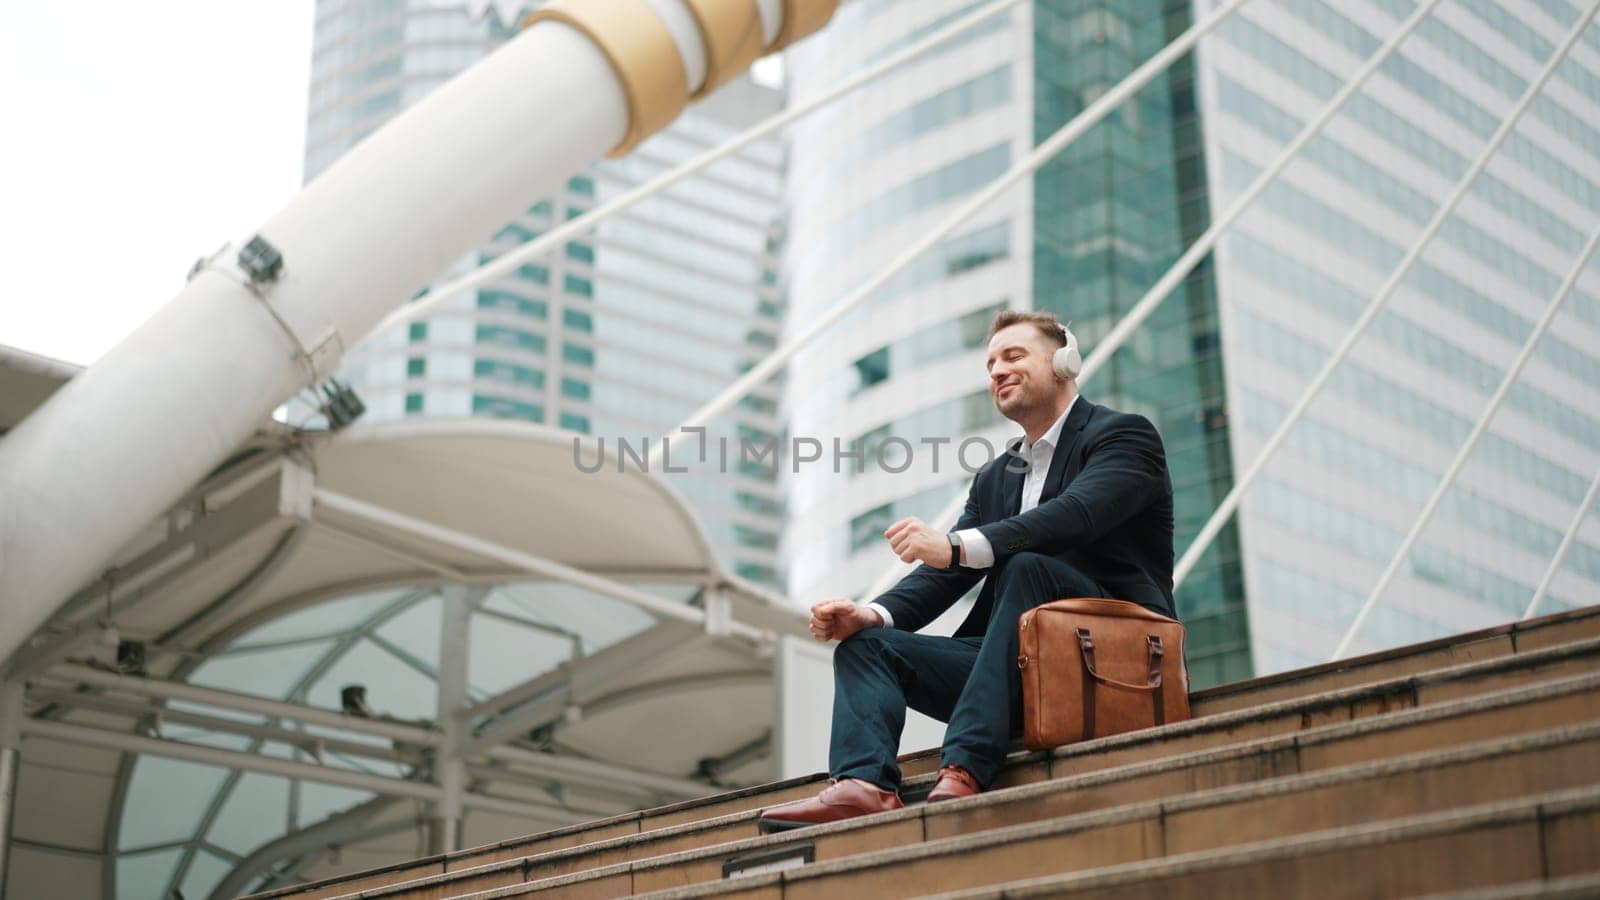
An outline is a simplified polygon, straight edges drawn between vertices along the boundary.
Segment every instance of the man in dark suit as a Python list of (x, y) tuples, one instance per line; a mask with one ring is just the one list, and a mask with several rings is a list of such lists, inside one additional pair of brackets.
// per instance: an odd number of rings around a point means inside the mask
[[(765, 831), (799, 827), (901, 807), (896, 754), (908, 707), (948, 723), (938, 781), (927, 799), (931, 802), (977, 793), (993, 782), (1013, 736), (1021, 731), (1021, 685), (1017, 666), (1019, 617), (1032, 607), (1063, 597), (1106, 597), (1128, 600), (1172, 617), (1173, 493), (1160, 437), (1147, 419), (1094, 404), (1078, 396), (1076, 378), (1081, 362), (1073, 335), (1051, 314), (1003, 311), (992, 324), (988, 349), (989, 391), (1001, 413), (1024, 428), (1024, 437), (976, 475), (956, 529), (947, 535), (912, 517), (892, 524), (884, 534), (901, 561), (923, 563), (886, 593), (862, 607), (842, 598), (814, 604), (810, 629), (818, 640), (840, 640), (834, 655), (835, 689), (829, 765), (833, 783), (817, 797), (763, 810), (760, 821)], [(971, 613), (951, 638), (916, 634), (982, 580), (983, 585)]]

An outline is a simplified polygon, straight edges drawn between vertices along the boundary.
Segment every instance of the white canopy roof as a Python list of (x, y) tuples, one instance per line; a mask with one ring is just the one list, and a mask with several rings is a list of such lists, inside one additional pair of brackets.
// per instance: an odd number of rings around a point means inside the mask
[[(384, 804), (385, 793), (433, 789), (412, 741), (439, 741), (440, 621), (452, 604), (468, 603), (472, 641), (462, 713), (471, 768), (465, 838), (469, 844), (705, 792), (771, 777), (765, 749), (775, 717), (770, 658), (762, 635), (798, 633), (800, 618), (778, 597), (724, 573), (691, 509), (668, 483), (609, 458), (592, 474), (578, 469), (572, 433), (521, 421), (472, 420), (388, 422), (336, 432), (299, 432), (273, 422), (107, 565), (104, 577), (70, 600), (11, 664), (30, 684), (12, 873), (15, 890), (112, 896), (115, 872), (159, 871), (188, 897), (224, 884), (228, 870), (251, 871), (246, 888), (289, 864), (301, 878), (413, 856), (419, 803)], [(13, 425), (73, 373), (72, 367), (0, 347), (0, 428)], [(323, 818), (289, 817), (259, 849), (226, 836), (235, 806), (263, 807), (260, 791), (281, 781), (302, 796), (333, 790), (342, 802), (297, 802)], [(316, 722), (337, 709), (341, 681), (358, 679), (367, 689), (377, 720)], [(107, 633), (144, 645), (143, 677), (119, 676)], [(124, 808), (156, 795), (193, 818), (143, 832), (150, 810)], [(322, 824), (330, 837), (296, 844), (293, 831)], [(317, 738), (320, 761), (294, 749), (296, 736)], [(152, 463), (128, 447), (129, 478)], [(380, 806), (370, 816), (339, 811), (353, 803)], [(595, 442), (584, 439), (580, 459), (593, 469)], [(347, 848), (337, 864), (322, 849), (335, 842)]]

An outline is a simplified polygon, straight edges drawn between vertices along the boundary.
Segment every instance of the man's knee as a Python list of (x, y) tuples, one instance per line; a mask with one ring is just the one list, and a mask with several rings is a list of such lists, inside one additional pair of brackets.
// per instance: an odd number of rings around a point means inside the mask
[(894, 641), (896, 630), (888, 628), (870, 628), (859, 631), (840, 642), (835, 649), (834, 658), (836, 667), (843, 659), (854, 660), (864, 658), (880, 657)]
[(1055, 561), (1044, 554), (1031, 551), (1025, 551), (1004, 559), (996, 575), (998, 589), (1010, 584), (1043, 583), (1051, 565)]

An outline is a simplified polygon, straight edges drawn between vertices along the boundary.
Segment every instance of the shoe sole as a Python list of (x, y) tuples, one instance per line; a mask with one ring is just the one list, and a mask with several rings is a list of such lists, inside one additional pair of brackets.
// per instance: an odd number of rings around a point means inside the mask
[(791, 831), (826, 823), (792, 822), (780, 820), (757, 818), (758, 829), (761, 834), (771, 834)]

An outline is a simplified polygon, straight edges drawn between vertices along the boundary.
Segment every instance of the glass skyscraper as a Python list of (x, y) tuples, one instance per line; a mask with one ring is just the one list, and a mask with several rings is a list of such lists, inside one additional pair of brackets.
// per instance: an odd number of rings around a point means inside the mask
[[(775, 272), (781, 195), (782, 145), (772, 138), (753, 144), (487, 288), (457, 298), (407, 329), (373, 336), (349, 353), (346, 374), (367, 404), (369, 418), (486, 416), (540, 422), (583, 434), (587, 454), (597, 438), (654, 443), (775, 346), (781, 314)], [(306, 156), (307, 182), (385, 121), (514, 35), (518, 18), (541, 3), (409, 2), (405, 0), (326, 0), (318, 4)], [(677, 121), (624, 158), (603, 160), (569, 181), (559, 195), (537, 201), (439, 280), (458, 276), (709, 148), (779, 110), (782, 93), (744, 78), (687, 110)], [(729, 571), (774, 586), (781, 507), (773, 464), (719, 469), (702, 467), (668, 478), (693, 503)], [(708, 437), (777, 440), (777, 385), (769, 383), (711, 426)]]
[[(1088, 350), (1208, 224), (1207, 187), (1191, 60), (1186, 60), (1011, 194), (997, 202), (870, 301), (822, 348), (798, 358), (791, 370), (792, 429), (862, 443), (870, 471), (850, 477), (821, 470), (792, 478), (787, 553), (793, 595), (858, 594), (892, 559), (880, 534), (885, 525), (906, 515), (933, 516), (971, 482), (953, 452), (967, 438), (983, 437), (998, 448), (1017, 431), (992, 408), (983, 371), (986, 330), (997, 309), (1047, 309), (1070, 321)], [(981, 26), (796, 129), (790, 183), (790, 302), (797, 316), (817, 313), (887, 262), (896, 249), (948, 214), (955, 201), (990, 181), (1187, 25), (1188, 6), (1042, 0)], [(1135, 341), (1084, 389), (1087, 398), (1147, 415), (1164, 433), (1176, 491), (1180, 546), (1191, 536), (1232, 481), (1213, 275), (1208, 267), (1196, 273)], [(814, 90), (967, 14), (981, 4), (868, 2), (842, 8), (834, 30), (789, 54), (797, 90)], [(1243, 677), (1251, 672), (1236, 539), (1230, 531), (1185, 598), (1192, 676), (1202, 684)], [(872, 451), (889, 437), (952, 439), (941, 466), (925, 451), (905, 473), (886, 470)]]
[[(1010, 436), (982, 388), (982, 343), (987, 319), (998, 306), (1046, 308), (1073, 322), (1087, 353), (1414, 7), (1404, 0), (1253, 0), (1163, 75), (866, 304), (789, 369), (790, 427), (871, 446), (888, 438)], [(1366, 337), (1177, 594), (1196, 686), (1317, 662), (1331, 653), (1600, 215), (1600, 31), (1591, 28)], [(1147, 415), (1163, 432), (1175, 485), (1179, 555), (1246, 466), (1579, 14), (1563, 0), (1446, 2), (1084, 390), (1091, 399)], [(816, 315), (886, 264), (899, 250), (1214, 7), (1186, 3), (1035, 0), (856, 93), (792, 132), (788, 300), (797, 317)], [(1597, 277), (1589, 271), (1354, 648), (1360, 650), (1411, 642), (1518, 617), (1600, 459)], [(892, 560), (879, 533), (890, 520), (940, 511), (971, 477), (922, 455), (907, 471), (787, 475), (791, 506), (784, 555), (796, 599), (859, 594)], [(789, 53), (791, 89), (806, 95), (982, 6), (978, 3), (865, 1), (843, 7), (831, 31)], [(1580, 538), (1544, 610), (1582, 603), (1600, 580), (1600, 550)]]
[[(1388, 563), (1600, 217), (1600, 28), (1590, 25), (1289, 440), (1247, 496), (1240, 520), (1251, 629), (1259, 667), (1272, 671), (1325, 660)], [(1227, 236), (1215, 255), (1229, 411), (1236, 464), (1247, 466), (1321, 364), (1390, 274), (1578, 18), (1579, 8), (1563, 0), (1449, 0), (1443, 2)], [(1354, 651), (1417, 641), (1520, 617), (1600, 461), (1600, 278), (1590, 266), (1354, 645)], [(1213, 203), (1230, 202), (1416, 7), (1407, 0), (1258, 0), (1247, 5), (1200, 48), (1201, 96)], [(1542, 611), (1592, 603), (1600, 583), (1600, 554), (1592, 528), (1574, 547)]]

